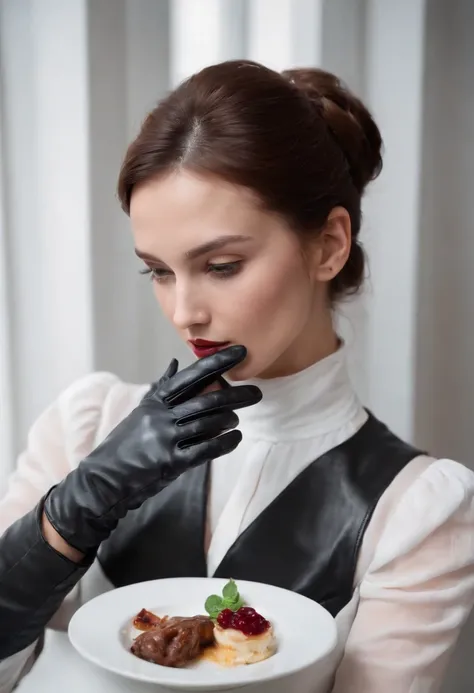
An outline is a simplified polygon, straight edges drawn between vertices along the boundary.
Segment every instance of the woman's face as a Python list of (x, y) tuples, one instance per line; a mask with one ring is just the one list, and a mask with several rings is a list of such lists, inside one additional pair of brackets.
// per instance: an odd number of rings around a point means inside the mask
[(288, 375), (313, 363), (318, 358), (318, 326), (326, 326), (331, 314), (326, 306), (324, 285), (314, 279), (310, 256), (303, 249), (300, 239), (282, 220), (259, 207), (251, 192), (216, 179), (199, 177), (185, 171), (139, 185), (133, 192), (130, 213), (136, 250), (151, 273), (155, 295), (164, 312), (185, 342), (196, 340), (245, 345), (248, 351), (247, 359), (228, 375), (233, 380)]

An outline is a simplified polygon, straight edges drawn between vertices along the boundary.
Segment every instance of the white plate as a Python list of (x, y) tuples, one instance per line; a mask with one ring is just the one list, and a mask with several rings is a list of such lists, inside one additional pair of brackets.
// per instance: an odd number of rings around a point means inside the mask
[(210, 662), (200, 661), (185, 668), (169, 668), (141, 660), (130, 652), (131, 641), (140, 633), (132, 627), (132, 619), (143, 607), (161, 616), (188, 616), (205, 613), (204, 602), (210, 594), (220, 594), (227, 580), (215, 578), (175, 578), (140, 583), (113, 590), (97, 597), (83, 605), (73, 617), (69, 627), (69, 637), (73, 645), (84, 658), (107, 670), (131, 679), (158, 684), (170, 688), (189, 690), (218, 690), (281, 678), (325, 659), (336, 647), (337, 633), (334, 619), (324, 608), (307, 598), (287, 590), (258, 583), (237, 581), (237, 586), (246, 603), (272, 622), (278, 642), (278, 650), (271, 658), (256, 664), (226, 668)]

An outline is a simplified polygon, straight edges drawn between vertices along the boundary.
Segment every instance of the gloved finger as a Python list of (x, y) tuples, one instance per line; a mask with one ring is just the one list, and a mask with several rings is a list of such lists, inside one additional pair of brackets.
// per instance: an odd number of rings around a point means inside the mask
[(235, 410), (256, 404), (262, 399), (262, 394), (259, 388), (253, 385), (241, 385), (222, 390), (213, 391), (193, 398), (174, 407), (173, 412), (177, 422), (180, 424), (208, 415), (213, 412), (221, 410)]
[(159, 387), (158, 394), (171, 407), (198, 394), (225, 372), (229, 371), (244, 360), (247, 354), (246, 347), (239, 345), (233, 345), (204, 358), (200, 359), (177, 373)]
[(195, 467), (223, 456), (233, 451), (240, 443), (242, 439), (242, 433), (238, 430), (232, 430), (208, 441), (194, 444), (179, 452), (180, 460), (180, 464), (185, 468)]
[(178, 443), (178, 448), (183, 449), (200, 442), (213, 439), (228, 431), (235, 429), (239, 423), (239, 417), (232, 411), (215, 414), (189, 422), (181, 426), (181, 429), (179, 433), (180, 439)]
[(174, 376), (178, 370), (179, 364), (178, 360), (175, 358), (173, 358), (170, 363), (167, 369), (163, 375), (161, 380), (167, 380)]
[(170, 363), (165, 372), (158, 381), (151, 384), (149, 389), (144, 396), (143, 399), (148, 399), (153, 397), (159, 387), (165, 382), (175, 375), (179, 367), (179, 363), (177, 359), (173, 358)]

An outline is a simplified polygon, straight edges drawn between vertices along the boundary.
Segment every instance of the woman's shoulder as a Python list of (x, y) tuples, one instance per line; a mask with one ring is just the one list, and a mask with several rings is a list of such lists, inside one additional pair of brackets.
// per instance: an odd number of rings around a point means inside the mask
[(74, 381), (59, 394), (57, 401), (60, 406), (67, 409), (69, 407), (101, 407), (109, 398), (118, 396), (122, 398), (126, 396), (133, 398), (133, 397), (146, 390), (146, 385), (131, 384), (124, 381), (117, 375), (113, 373), (105, 371), (93, 372), (81, 377)]
[(15, 470), (9, 479), (6, 495), (0, 499), (0, 533), (16, 519), (30, 510), (53, 485), (58, 483), (92, 451), (104, 436), (122, 420), (138, 403), (148, 387), (125, 383), (115, 374), (104, 372), (95, 372), (79, 379), (62, 392), (40, 415), (30, 428), (26, 446), (19, 456)]
[(62, 424), (63, 431), (67, 436), (80, 439), (87, 437), (90, 447), (99, 442), (104, 437), (124, 418), (135, 408), (150, 386), (134, 384), (123, 381), (118, 375), (108, 372), (93, 372), (75, 381), (60, 394), (55, 404)]
[(464, 465), (451, 459), (443, 458), (421, 458), (414, 461), (414, 469), (419, 462), (417, 472), (396, 499), (392, 499), (391, 507), (383, 529), (379, 536), (371, 569), (376, 570), (395, 562), (402, 556), (415, 552), (417, 547), (430, 546), (437, 548), (436, 560), (440, 559), (439, 549), (446, 561), (454, 556), (469, 556), (474, 563), (474, 554), (472, 547), (474, 532), (474, 472)]
[[(407, 490), (400, 504), (412, 513), (419, 521), (419, 526), (427, 531), (450, 523), (454, 524), (455, 519), (469, 518), (469, 522), (474, 522), (474, 472), (464, 464), (448, 458), (433, 458), (432, 462), (415, 480)], [(469, 530), (474, 531), (474, 525)]]
[(464, 508), (470, 509), (472, 505), (474, 496), (474, 472), (465, 465), (448, 458), (431, 458), (429, 463), (415, 478), (406, 490), (400, 500), (399, 505), (406, 508), (410, 508), (421, 518), (422, 509), (430, 508), (425, 524), (429, 525), (431, 520), (439, 524), (449, 518), (451, 514)]
[(90, 453), (97, 445), (138, 403), (149, 386), (126, 383), (113, 373), (105, 372), (93, 372), (76, 380), (63, 391), (42, 413), (33, 424), (29, 432), (27, 451), (33, 451), (39, 458), (43, 459), (51, 455), (56, 459), (62, 458), (68, 469), (74, 468), (78, 462)]
[(112, 402), (119, 403), (126, 408), (131, 403), (136, 403), (143, 395), (150, 385), (127, 383), (116, 374), (105, 371), (99, 371), (90, 373), (78, 379), (61, 392), (57, 400), (58, 406), (65, 412), (87, 409), (93, 409), (100, 412), (106, 406)]
[(458, 495), (461, 489), (468, 489), (472, 492), (474, 489), (474, 472), (468, 466), (464, 464), (449, 458), (432, 458), (431, 464), (420, 474), (419, 481), (420, 485), (435, 489), (445, 488), (450, 490)]

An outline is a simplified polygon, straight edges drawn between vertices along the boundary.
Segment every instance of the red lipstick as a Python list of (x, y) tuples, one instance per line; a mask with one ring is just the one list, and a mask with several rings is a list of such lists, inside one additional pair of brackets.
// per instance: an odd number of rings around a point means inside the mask
[(224, 348), (230, 345), (230, 342), (214, 342), (206, 340), (200, 339), (191, 339), (189, 343), (195, 355), (199, 358), (206, 356), (211, 355)]

